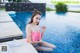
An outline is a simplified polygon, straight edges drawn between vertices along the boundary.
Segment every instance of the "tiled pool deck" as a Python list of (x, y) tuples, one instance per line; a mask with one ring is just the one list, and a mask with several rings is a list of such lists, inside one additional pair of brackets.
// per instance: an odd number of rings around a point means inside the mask
[[(7, 48), (7, 53), (38, 53), (33, 46), (25, 41), (25, 39), (21, 39), (19, 40), (15, 40), (7, 42), (1, 43), (0, 42), (0, 46), (7, 46), (8, 50)], [(0, 53), (1, 53), (1, 52), (0, 51)]]
[[(2, 11), (0, 13), (0, 42), (6, 41), (13, 39), (17, 37), (18, 38), (22, 38), (23, 33), (22, 32), (17, 26), (10, 16), (9, 17), (8, 12)], [(11, 38), (12, 39), (10, 39), (10, 38)]]

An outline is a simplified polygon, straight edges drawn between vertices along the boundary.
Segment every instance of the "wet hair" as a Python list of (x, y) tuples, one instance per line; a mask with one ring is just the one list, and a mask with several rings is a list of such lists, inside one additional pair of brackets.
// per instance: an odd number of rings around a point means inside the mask
[[(30, 25), (33, 21), (34, 16), (38, 15), (37, 14), (41, 15), (41, 12), (36, 9), (34, 9), (31, 19), (29, 23)], [(36, 24), (39, 25), (39, 24), (40, 23)]]

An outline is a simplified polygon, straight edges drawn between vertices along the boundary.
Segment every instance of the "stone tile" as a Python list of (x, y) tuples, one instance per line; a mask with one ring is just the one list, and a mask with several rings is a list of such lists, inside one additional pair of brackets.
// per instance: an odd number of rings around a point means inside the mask
[(24, 34), (22, 32), (15, 23), (16, 22), (8, 22), (6, 23), (0, 23), (0, 39), (5, 38), (15, 37), (18, 36), (22, 36)]

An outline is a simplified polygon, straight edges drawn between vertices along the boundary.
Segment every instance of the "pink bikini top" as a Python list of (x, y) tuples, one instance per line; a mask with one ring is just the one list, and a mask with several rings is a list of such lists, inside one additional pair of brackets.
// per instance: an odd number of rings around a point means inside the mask
[(41, 33), (39, 32), (32, 32), (31, 34), (32, 40), (33, 42), (41, 40)]
[[(33, 32), (32, 31), (31, 36), (33, 42), (41, 40), (41, 36), (42, 37), (40, 32)], [(27, 41), (28, 41), (28, 40), (27, 39)]]

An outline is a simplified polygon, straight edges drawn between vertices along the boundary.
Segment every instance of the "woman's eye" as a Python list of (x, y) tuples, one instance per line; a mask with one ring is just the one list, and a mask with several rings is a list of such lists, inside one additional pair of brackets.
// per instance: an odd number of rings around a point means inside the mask
[(37, 17), (36, 19), (38, 19)]
[(41, 20), (41, 18), (38, 19)]
[(35, 18), (40, 20), (42, 19), (40, 18)]

